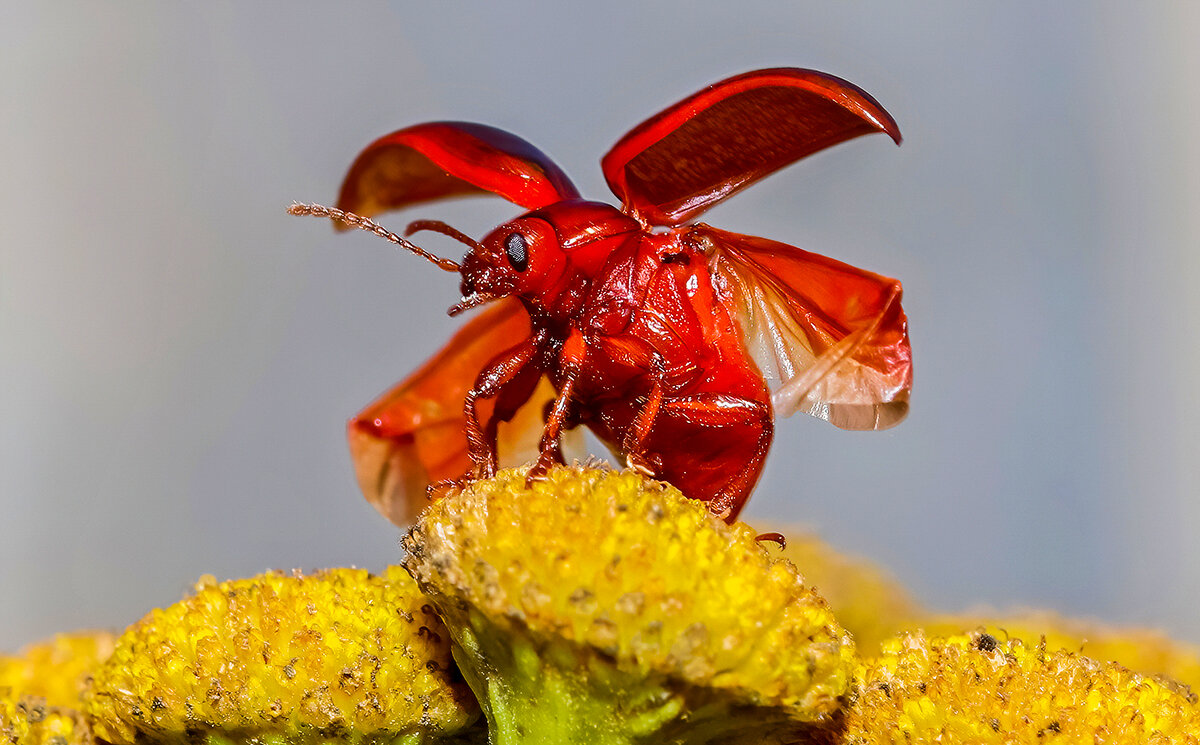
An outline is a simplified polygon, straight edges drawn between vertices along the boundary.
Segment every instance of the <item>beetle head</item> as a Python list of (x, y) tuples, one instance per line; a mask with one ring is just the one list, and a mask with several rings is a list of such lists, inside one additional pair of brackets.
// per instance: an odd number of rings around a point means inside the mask
[(637, 223), (610, 205), (572, 199), (530, 212), (493, 230), (478, 246), (467, 253), (461, 267), (464, 302), (511, 295), (519, 296), (528, 307), (552, 314), (569, 313), (581, 297), (580, 292), (597, 273), (613, 247), (612, 239), (618, 239), (638, 227)]
[(465, 303), (512, 295), (518, 296), (535, 307), (542, 306), (547, 294), (554, 294), (555, 285), (561, 281), (567, 264), (566, 257), (554, 227), (544, 219), (528, 214), (492, 230), (481, 243), (466, 254), (461, 267), (461, 288)]

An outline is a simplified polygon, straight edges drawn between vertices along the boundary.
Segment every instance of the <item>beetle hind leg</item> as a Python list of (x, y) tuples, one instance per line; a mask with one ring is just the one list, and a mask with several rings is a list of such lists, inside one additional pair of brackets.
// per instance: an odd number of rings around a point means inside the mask
[(653, 428), (646, 441), (647, 450), (662, 461), (659, 476), (679, 488), (686, 496), (706, 502), (712, 512), (729, 521), (735, 518), (758, 481), (773, 435), (773, 414), (767, 401), (720, 393), (704, 392), (680, 397), (665, 397), (661, 404)]
[(709, 502), (709, 508), (714, 513), (729, 521), (735, 518), (756, 484), (761, 473), (773, 436), (773, 424), (770, 417), (770, 411), (767, 410), (767, 425), (761, 431), (753, 454), (743, 467)]

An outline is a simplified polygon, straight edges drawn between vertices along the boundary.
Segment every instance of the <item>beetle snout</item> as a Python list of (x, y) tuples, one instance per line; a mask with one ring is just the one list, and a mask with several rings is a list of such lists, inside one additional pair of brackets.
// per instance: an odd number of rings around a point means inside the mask
[(510, 294), (513, 290), (513, 279), (510, 273), (472, 252), (464, 257), (461, 268), (461, 274), (462, 278), (460, 286), (464, 297), (479, 293), (484, 293), (495, 296)]

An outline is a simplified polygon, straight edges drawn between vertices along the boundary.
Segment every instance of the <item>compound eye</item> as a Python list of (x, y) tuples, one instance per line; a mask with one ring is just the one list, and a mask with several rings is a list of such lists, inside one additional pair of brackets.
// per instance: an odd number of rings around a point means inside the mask
[(527, 269), (528, 263), (528, 246), (525, 237), (520, 233), (514, 232), (505, 239), (505, 248), (507, 257), (512, 267), (519, 272), (523, 272)]

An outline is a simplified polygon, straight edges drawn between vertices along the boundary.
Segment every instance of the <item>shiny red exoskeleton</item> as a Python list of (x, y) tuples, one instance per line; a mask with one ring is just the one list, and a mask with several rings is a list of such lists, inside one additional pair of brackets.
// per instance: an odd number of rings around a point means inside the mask
[(483, 192), (500, 196), (530, 211), (496, 229), (478, 243), (439, 222), (419, 221), (408, 230), (434, 229), (471, 246), (461, 264), (427, 254), (391, 233), (390, 237), (461, 276), (462, 299), (450, 313), (488, 303), (432, 360), (349, 422), (349, 437), (360, 484), (372, 503), (397, 524), (404, 524), (424, 502), (427, 484), (495, 473), (500, 461), (537, 457), (529, 476), (534, 479), (561, 456), (562, 433), (583, 423), (633, 467), (669, 482), (730, 520), (736, 516), (758, 479), (771, 441), (774, 415), (804, 411), (847, 429), (884, 429), (905, 417), (911, 381), (911, 358), (899, 282), (770, 240), (727, 232), (690, 220), (727, 196), (799, 158), (860, 135), (881, 131), (901, 141), (895, 121), (869, 95), (846, 81), (806, 69), (770, 69), (743, 74), (709, 86), (637, 126), (603, 157), (603, 171), (622, 208), (583, 200), (562, 170), (528, 142), (489, 126), (455, 122), (428, 123), (402, 129), (373, 142), (359, 155), (345, 179), (336, 210), (298, 204), (293, 211), (327, 215), (386, 235), (365, 216), (416, 203)]

